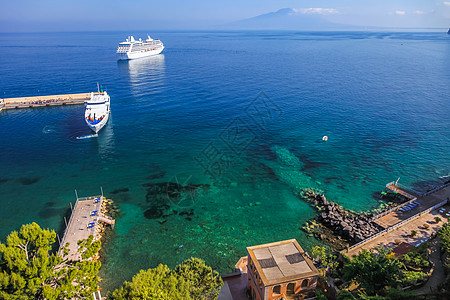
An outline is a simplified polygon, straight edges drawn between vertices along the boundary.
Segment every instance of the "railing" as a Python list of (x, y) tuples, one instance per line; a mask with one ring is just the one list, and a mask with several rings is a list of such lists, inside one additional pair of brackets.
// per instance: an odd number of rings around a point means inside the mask
[(64, 249), (65, 244), (65, 240), (67, 233), (73, 218), (73, 212), (76, 208), (79, 199), (77, 197), (77, 199), (73, 208), (71, 212), (71, 217), (70, 215), (69, 221), (66, 225), (66, 226), (63, 237), (61, 241), (60, 248), (59, 246), (59, 251), (60, 253), (63, 247)]
[(395, 185), (395, 183), (397, 182), (393, 181), (391, 182), (387, 184), (386, 183), (386, 188), (389, 186), (394, 185)]
[(389, 231), (398, 227), (420, 216), (429, 212), (446, 204), (447, 202), (447, 200), (445, 200), (423, 211), (418, 213), (403, 221), (389, 228)]
[(397, 182), (397, 184), (396, 185), (401, 188), (407, 191), (410, 191), (414, 193), (419, 196), (420, 196), (424, 193), (422, 193), (411, 188)]
[(353, 245), (347, 249), (347, 253), (351, 250), (352, 250), (374, 239), (383, 234), (393, 230), (394, 229), (418, 217), (431, 211), (444, 205), (449, 201), (445, 200), (431, 207), (412, 216), (407, 219), (406, 219), (399, 223), (385, 229), (367, 239), (364, 240), (354, 245)]
[(450, 182), (447, 182), (447, 183), (433, 189), (429, 191), (422, 194), (422, 197), (428, 196), (430, 194), (438, 191), (449, 186), (450, 186)]
[(92, 199), (93, 200), (97, 198), (98, 198), (102, 199), (100, 201), (104, 200), (103, 199), (103, 196), (93, 196), (89, 197), (85, 197), (77, 198), (77, 199), (73, 208), (71, 212), (71, 217), (70, 215), (69, 221), (66, 226), (63, 237), (61, 240), (61, 243), (58, 251), (61, 252), (62, 248), (64, 248), (65, 244), (64, 242), (69, 228), (71, 224), (73, 217), (73, 213), (79, 201), (88, 200)]
[(408, 205), (417, 200), (417, 199), (415, 196), (414, 198), (404, 203), (394, 207), (390, 209), (380, 213), (373, 217), (372, 218), (371, 220), (373, 221), (382, 217), (394, 211), (399, 210), (399, 209)]
[(411, 199), (416, 197), (407, 192), (409, 190), (401, 187), (397, 185), (394, 185), (394, 187), (388, 188), (406, 197)]
[(368, 242), (385, 233), (389, 230), (385, 229), (367, 239), (364, 240), (354, 245), (350, 246), (347, 250), (347, 252), (356, 248)]

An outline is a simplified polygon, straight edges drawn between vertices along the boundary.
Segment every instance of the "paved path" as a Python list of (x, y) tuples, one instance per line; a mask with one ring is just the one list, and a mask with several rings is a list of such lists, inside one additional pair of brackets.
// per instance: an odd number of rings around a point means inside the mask
[(431, 292), (437, 290), (438, 286), (444, 282), (446, 277), (445, 274), (444, 267), (442, 263), (440, 252), (440, 238), (434, 238), (430, 243), (430, 251), (431, 249), (430, 259), (434, 266), (434, 268), (431, 276), (427, 282), (424, 286), (414, 291), (419, 295), (427, 294)]
[[(410, 244), (416, 246), (430, 239), (433, 233), (437, 232), (438, 229), (442, 227), (446, 219), (446, 213), (450, 211), (450, 205), (448, 204), (443, 207), (421, 216), (393, 230), (388, 232), (381, 236), (368, 242), (357, 248), (349, 251), (347, 254), (345, 250), (341, 252), (350, 257), (358, 254), (363, 249), (369, 250), (378, 247), (384, 247), (393, 249), (396, 245), (395, 241), (405, 242)], [(435, 217), (439, 217), (443, 220), (437, 224), (434, 219)], [(411, 234), (412, 229), (416, 231), (417, 235), (412, 238)], [(429, 228), (424, 230), (423, 224), (428, 224)]]
[[(81, 255), (78, 251), (78, 247), (77, 242), (81, 240), (86, 239), (91, 235), (96, 236), (99, 215), (91, 215), (93, 211), (97, 211), (100, 215), (103, 200), (101, 196), (94, 197), (91, 197), (85, 200), (78, 200), (72, 212), (72, 215), (67, 228), (63, 239), (61, 243), (62, 248), (69, 242), (69, 251), (66, 257), (71, 260), (81, 260)], [(88, 223), (93, 223), (94, 227), (88, 228)], [(100, 199), (96, 204), (94, 199)]]

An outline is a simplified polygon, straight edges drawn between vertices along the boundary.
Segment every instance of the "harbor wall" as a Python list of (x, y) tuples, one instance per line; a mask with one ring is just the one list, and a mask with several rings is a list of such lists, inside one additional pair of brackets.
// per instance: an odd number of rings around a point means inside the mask
[(34, 107), (52, 106), (60, 105), (83, 104), (85, 100), (90, 100), (90, 93), (77, 93), (75, 94), (63, 94), (57, 95), (35, 96), (26, 97), (8, 98), (4, 98), (0, 99), (0, 109), (12, 109)]

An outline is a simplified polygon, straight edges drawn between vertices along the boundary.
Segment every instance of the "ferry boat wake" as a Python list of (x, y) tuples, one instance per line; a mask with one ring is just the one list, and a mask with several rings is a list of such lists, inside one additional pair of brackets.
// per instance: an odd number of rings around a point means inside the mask
[(78, 137), (75, 138), (79, 140), (82, 139), (94, 138), (98, 137), (98, 134), (93, 134), (89, 135), (86, 135)]

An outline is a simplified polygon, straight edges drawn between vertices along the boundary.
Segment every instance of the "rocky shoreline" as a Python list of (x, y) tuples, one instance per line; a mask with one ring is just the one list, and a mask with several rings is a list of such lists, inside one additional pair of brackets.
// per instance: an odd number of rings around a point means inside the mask
[(323, 241), (331, 247), (337, 250), (342, 250), (351, 245), (358, 243), (378, 233), (383, 229), (377, 224), (372, 221), (374, 215), (370, 213), (358, 213), (347, 210), (335, 203), (327, 201), (325, 195), (318, 193), (311, 189), (304, 190), (298, 195), (300, 199), (304, 200), (318, 211), (318, 216), (312, 221), (304, 225), (302, 229), (308, 233)]

